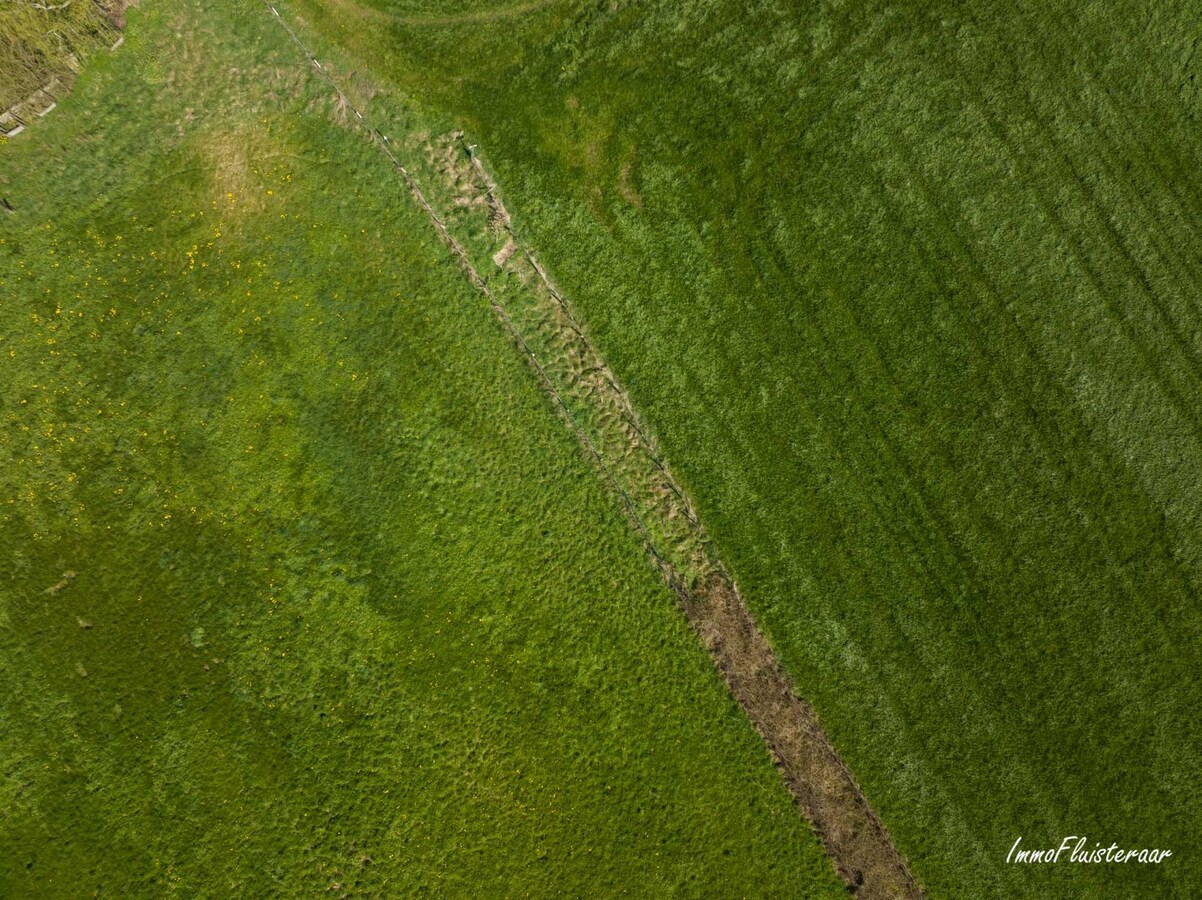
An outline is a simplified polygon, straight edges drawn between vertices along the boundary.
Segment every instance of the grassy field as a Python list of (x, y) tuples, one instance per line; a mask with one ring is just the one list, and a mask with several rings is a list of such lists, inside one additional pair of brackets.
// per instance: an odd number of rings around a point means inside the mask
[[(1062, 3), (967, 9), (955, 4), (581, 3), (473, 5), (471, 18), (421, 21), (426, 4), (387, 0), (357, 4), (294, 0), (288, 6), (432, 114), (463, 125), (497, 174), (516, 222), (581, 311), (603, 351), (652, 425), (780, 654), (925, 884), (935, 896), (1193, 896), (1202, 878), (1197, 856), (1202, 688), (1198, 687), (1202, 500), (1202, 340), (1198, 74), (1196, 4)], [(1006, 866), (1012, 842), (1053, 846), (1069, 833), (1130, 847), (1172, 847), (1175, 857), (1161, 866)]]
[(54, 114), (0, 148), (0, 189), (15, 211), (0, 214), (0, 350), (6, 371), (0, 444), (0, 658), (0, 896), (601, 896), (843, 896), (842, 889), (748, 723), (729, 697), (600, 479), (495, 321), (375, 149), (337, 120), (335, 104), (260, 5), (164, 0), (131, 12), (126, 47), (96, 60)]

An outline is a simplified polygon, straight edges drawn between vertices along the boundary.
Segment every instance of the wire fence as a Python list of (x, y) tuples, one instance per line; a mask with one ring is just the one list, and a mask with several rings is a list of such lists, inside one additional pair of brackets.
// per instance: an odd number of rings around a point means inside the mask
[[(494, 313), (522, 352), (576, 436), (599, 466), (608, 482), (618, 494), (627, 513), (635, 525), (653, 562), (680, 601), (687, 602), (688, 588), (677, 569), (661, 549), (635, 501), (580, 422), (531, 345), (485, 280), (476, 269), (464, 247), (451, 234), (444, 221), (433, 208), (413, 176), (391, 150), (389, 137), (367, 119), (272, 3), (262, 0), (263, 4), (273, 15), (308, 61), (313, 69), (335, 92), (340, 107), (349, 110), (393, 166), (473, 284), (485, 297)], [(696, 529), (701, 527), (685, 496), (668, 471), (661, 457), (655, 453), (645, 432), (640, 426), (621, 389), (608, 373), (603, 375), (618, 397), (628, 422), (640, 437), (642, 448), (668, 479), (668, 486), (687, 504), (683, 512)], [(525, 254), (552, 296), (570, 318), (573, 329), (583, 340), (587, 340), (562, 296), (554, 287), (531, 253), (526, 249)], [(478, 159), (469, 149), (469, 156), (480, 173), (490, 194), (495, 195), (491, 182)], [(505, 229), (512, 235), (511, 221), (506, 211)]]

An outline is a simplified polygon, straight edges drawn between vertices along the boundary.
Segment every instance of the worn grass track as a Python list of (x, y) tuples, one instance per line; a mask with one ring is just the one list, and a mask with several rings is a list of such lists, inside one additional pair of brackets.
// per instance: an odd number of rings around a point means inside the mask
[[(279, 12), (264, 0), (264, 4), (337, 97), (336, 109), (347, 110), (389, 160), (422, 210), (531, 366), (559, 412), (620, 497), (647, 550), (736, 699), (766, 743), (801, 811), (816, 828), (838, 874), (853, 892), (865, 898), (918, 898), (924, 895), (885, 828), (822, 729), (811, 706), (798, 697), (710, 541), (685, 492), (673, 476), (646, 425), (640, 421), (627, 396), (576, 320), (570, 305), (517, 233), (497, 187), (480, 159), (458, 132), (432, 139), (420, 134), (399, 141), (415, 155), (428, 186), (426, 190), (393, 149), (397, 141), (374, 126)], [(490, 259), (498, 273), (494, 278), (480, 273)], [(471, 237), (461, 241), (454, 234), (461, 231)]]

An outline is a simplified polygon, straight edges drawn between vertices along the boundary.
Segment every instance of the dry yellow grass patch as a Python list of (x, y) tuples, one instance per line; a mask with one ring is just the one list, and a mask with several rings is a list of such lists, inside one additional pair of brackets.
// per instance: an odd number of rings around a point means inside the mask
[(240, 217), (259, 213), (264, 209), (268, 187), (267, 170), (272, 167), (272, 158), (280, 155), (280, 136), (270, 134), (264, 126), (243, 123), (232, 127), (212, 127), (198, 137), (198, 150), (201, 164), (207, 172), (213, 201), (227, 217)]

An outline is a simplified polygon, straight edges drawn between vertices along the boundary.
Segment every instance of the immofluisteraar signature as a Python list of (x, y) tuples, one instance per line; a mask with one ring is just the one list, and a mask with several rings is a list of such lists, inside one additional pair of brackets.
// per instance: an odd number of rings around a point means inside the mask
[(1107, 847), (1095, 840), (1093, 848), (1087, 849), (1088, 837), (1075, 835), (1065, 836), (1057, 848), (1029, 850), (1020, 848), (1023, 838), (1019, 835), (1007, 856), (1007, 863), (1057, 863), (1062, 861), (1087, 864), (1106, 863), (1132, 863), (1159, 864), (1172, 854), (1172, 850), (1150, 849), (1124, 849), (1113, 843)]

